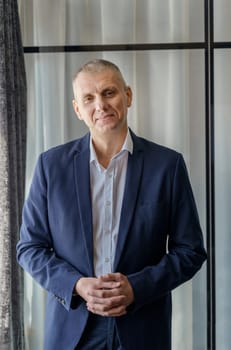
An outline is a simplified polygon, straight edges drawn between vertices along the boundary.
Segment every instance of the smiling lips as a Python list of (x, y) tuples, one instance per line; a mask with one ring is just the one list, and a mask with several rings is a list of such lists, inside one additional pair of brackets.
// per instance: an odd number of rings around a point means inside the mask
[(96, 120), (104, 120), (111, 117), (114, 117), (114, 115), (112, 112), (111, 114), (107, 114), (101, 115), (96, 118)]

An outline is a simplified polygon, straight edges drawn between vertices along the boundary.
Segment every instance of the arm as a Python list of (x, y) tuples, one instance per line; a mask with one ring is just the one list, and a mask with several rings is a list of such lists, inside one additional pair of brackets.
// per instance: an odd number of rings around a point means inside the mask
[(144, 267), (141, 271), (131, 274), (127, 276), (133, 289), (135, 298), (135, 308), (154, 301), (160, 297), (168, 293), (175, 288), (193, 277), (196, 272), (200, 269), (202, 264), (206, 258), (206, 253), (203, 244), (203, 240), (195, 203), (186, 168), (182, 156), (179, 154), (175, 167), (174, 176), (172, 182), (172, 189), (170, 207), (170, 219), (166, 218), (169, 222), (167, 249), (167, 253), (162, 258), (156, 265)]
[(20, 240), (17, 246), (17, 257), (20, 265), (44, 288), (53, 294), (56, 298), (65, 308), (70, 309), (72, 298), (72, 293), (77, 280), (83, 275), (69, 263), (58, 256), (55, 251), (49, 225), (48, 211), (47, 184), (43, 167), (42, 156), (40, 156), (35, 171), (28, 197), (24, 205), (23, 214), (23, 220), (20, 235)]

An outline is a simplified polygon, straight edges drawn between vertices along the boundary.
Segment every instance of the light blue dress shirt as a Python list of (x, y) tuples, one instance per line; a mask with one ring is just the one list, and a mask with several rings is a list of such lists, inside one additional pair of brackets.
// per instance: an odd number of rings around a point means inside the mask
[(129, 129), (124, 143), (119, 153), (116, 154), (111, 160), (108, 167), (106, 169), (99, 164), (91, 139), (90, 144), (90, 177), (92, 206), (93, 226), (94, 252), (94, 265), (95, 275), (99, 276), (113, 271), (113, 265), (118, 235), (120, 219), (127, 169), (128, 152), (133, 153), (133, 144)]

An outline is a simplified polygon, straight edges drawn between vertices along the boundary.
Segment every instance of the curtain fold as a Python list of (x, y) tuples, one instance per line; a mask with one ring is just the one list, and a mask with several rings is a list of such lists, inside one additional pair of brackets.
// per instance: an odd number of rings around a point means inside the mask
[(17, 0), (0, 0), (0, 283), (1, 287), (0, 300), (0, 349), (13, 349), (17, 350), (24, 349), (23, 324), (23, 275), (17, 263), (16, 258), (15, 248), (18, 238), (22, 207), (24, 196), (25, 162), (26, 150), (26, 80), (24, 62), (23, 49), (21, 39)]

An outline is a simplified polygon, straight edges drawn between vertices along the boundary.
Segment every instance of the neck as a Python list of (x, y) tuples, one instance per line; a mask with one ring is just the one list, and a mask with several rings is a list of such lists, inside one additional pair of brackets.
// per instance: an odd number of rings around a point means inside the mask
[(92, 140), (97, 157), (98, 160), (101, 165), (105, 168), (107, 168), (111, 160), (121, 149), (124, 143), (125, 139), (127, 135), (127, 130), (124, 130), (124, 132), (117, 135), (108, 135), (108, 137), (100, 138), (96, 138), (92, 136)]

